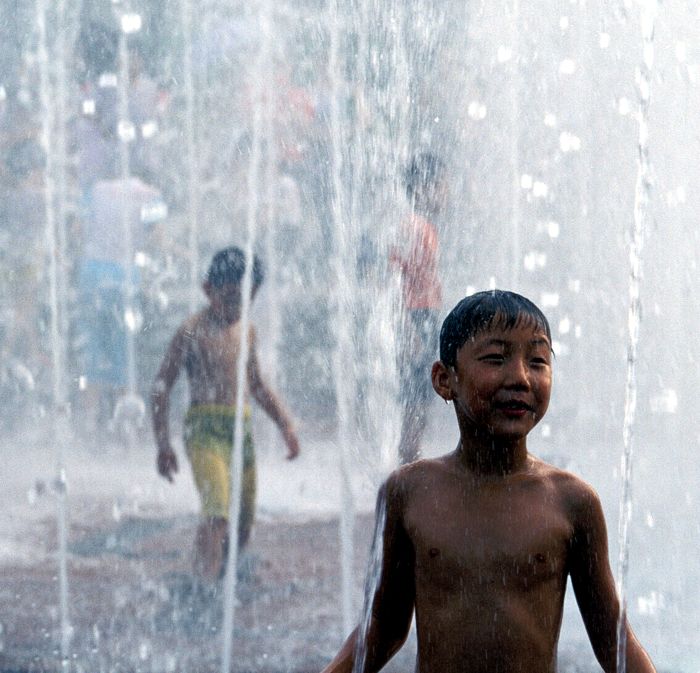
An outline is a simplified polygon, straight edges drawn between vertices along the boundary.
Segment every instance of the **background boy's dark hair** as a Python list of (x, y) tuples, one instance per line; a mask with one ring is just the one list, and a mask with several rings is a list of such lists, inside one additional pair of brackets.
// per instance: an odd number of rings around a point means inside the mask
[[(246, 262), (244, 253), (239, 247), (231, 246), (217, 252), (213, 258), (207, 274), (206, 281), (211, 287), (220, 288), (228, 284), (241, 284), (245, 272)], [(253, 289), (257, 289), (262, 283), (264, 279), (264, 268), (261, 260), (255, 255), (253, 256), (252, 285)]]
[(444, 170), (444, 163), (435, 155), (429, 152), (422, 152), (415, 155), (411, 160), (404, 172), (404, 183), (408, 197), (412, 198), (417, 189), (423, 188), (434, 184), (440, 179)]
[(514, 292), (499, 290), (492, 290), (479, 292), (464, 298), (454, 307), (444, 321), (440, 333), (440, 359), (446, 366), (455, 366), (457, 353), (464, 343), (497, 320), (499, 326), (509, 329), (525, 321), (532, 322), (546, 333), (551, 345), (551, 330), (546, 317), (538, 307), (528, 299)]

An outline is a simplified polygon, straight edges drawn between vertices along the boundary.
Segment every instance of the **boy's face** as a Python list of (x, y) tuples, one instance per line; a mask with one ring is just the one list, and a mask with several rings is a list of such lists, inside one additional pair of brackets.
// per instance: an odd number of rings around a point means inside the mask
[(551, 344), (545, 333), (539, 328), (527, 321), (507, 329), (500, 327), (497, 318), (493, 325), (481, 331), (458, 350), (455, 368), (449, 368), (449, 388), (461, 427), (470, 428), (477, 432), (487, 431), (490, 435), (508, 440), (524, 438), (541, 419), (548, 408), (552, 383)]
[(240, 315), (242, 293), (240, 284), (226, 284), (220, 287), (208, 285), (204, 287), (209, 299), (211, 307), (215, 314), (226, 324), (230, 324), (239, 319)]

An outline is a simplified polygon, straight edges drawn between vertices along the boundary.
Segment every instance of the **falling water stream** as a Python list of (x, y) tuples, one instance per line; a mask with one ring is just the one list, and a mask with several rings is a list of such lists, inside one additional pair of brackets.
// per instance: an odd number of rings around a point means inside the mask
[(618, 584), (620, 597), (620, 612), (617, 634), (617, 673), (626, 673), (627, 629), (627, 579), (629, 567), (629, 531), (632, 514), (632, 487), (633, 437), (637, 399), (637, 364), (641, 309), (640, 289), (642, 269), (642, 250), (645, 232), (651, 213), (651, 199), (652, 177), (649, 155), (649, 113), (654, 55), (654, 31), (658, 5), (657, 0), (646, 0), (641, 6), (642, 59), (637, 70), (637, 87), (639, 103), (638, 165), (629, 255), (629, 296), (627, 368), (623, 430), (623, 451), (621, 463), (622, 485), (620, 499)]
[(199, 212), (200, 208), (199, 163), (196, 132), (197, 110), (193, 69), (193, 33), (192, 0), (181, 0), (181, 17), (183, 33), (183, 80), (186, 110), (185, 117), (185, 140), (187, 156), (188, 178), (187, 182), (188, 192), (188, 217), (189, 221), (188, 244), (190, 259), (190, 278), (189, 307), (190, 313), (194, 313), (199, 301), (200, 291), (199, 252)]
[(238, 524), (240, 513), (243, 482), (243, 455), (244, 419), (246, 408), (246, 389), (249, 352), (249, 334), (254, 251), (257, 229), (263, 122), (263, 74), (268, 67), (270, 43), (268, 37), (271, 6), (269, 0), (262, 0), (257, 12), (259, 43), (250, 79), (252, 102), (251, 145), (247, 179), (246, 236), (244, 247), (246, 264), (242, 284), (242, 303), (239, 323), (240, 349), (238, 354), (234, 434), (231, 462), (229, 508), (229, 540), (226, 570), (223, 587), (223, 605), (221, 673), (230, 673), (232, 662), (232, 650), (238, 559)]
[[(65, 298), (60, 297), (61, 290), (65, 291), (65, 281), (62, 277), (65, 251), (61, 246), (65, 239), (65, 203), (56, 203), (65, 197), (63, 173), (65, 169), (65, 144), (56, 143), (55, 130), (57, 125), (64, 125), (65, 119), (58, 117), (55, 103), (57, 99), (52, 86), (49, 65), (47, 30), (47, 16), (48, 6), (45, 0), (37, 0), (36, 15), (38, 34), (38, 57), (40, 73), (40, 96), (42, 108), (42, 132), (46, 158), (44, 191), (45, 201), (46, 241), (49, 259), (49, 292), (53, 406), (52, 411), (52, 433), (56, 449), (56, 472), (55, 487), (57, 499), (59, 612), (60, 626), (60, 649), (62, 662), (68, 662), (71, 632), (70, 622), (67, 561), (67, 520), (65, 452), (68, 439), (68, 405), (65, 375), (66, 337), (61, 328), (65, 320), (60, 314), (60, 307), (66, 305)], [(64, 55), (60, 49), (57, 58)]]
[(348, 201), (343, 182), (344, 155), (342, 143), (345, 135), (341, 115), (341, 101), (345, 94), (343, 68), (340, 58), (341, 38), (345, 33), (344, 13), (338, 0), (329, 0), (329, 15), (330, 38), (328, 62), (328, 72), (331, 85), (330, 116), (332, 201), (334, 248), (331, 254), (331, 266), (334, 282), (333, 305), (336, 342), (332, 357), (332, 365), (337, 407), (337, 437), (341, 483), (340, 539), (342, 625), (345, 633), (351, 629), (355, 618), (352, 594), (353, 539), (355, 508), (350, 477), (351, 470), (350, 451), (353, 441), (352, 423), (354, 399), (354, 381), (352, 363), (353, 344), (352, 337), (352, 303), (351, 276), (349, 272), (351, 224), (348, 220)]

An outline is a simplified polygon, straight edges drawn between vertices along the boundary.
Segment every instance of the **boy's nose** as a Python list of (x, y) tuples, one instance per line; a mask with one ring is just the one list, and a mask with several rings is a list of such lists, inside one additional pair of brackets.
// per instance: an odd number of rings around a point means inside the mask
[(516, 357), (511, 360), (511, 365), (508, 369), (508, 384), (513, 386), (522, 387), (530, 387), (530, 374), (527, 361), (523, 358)]

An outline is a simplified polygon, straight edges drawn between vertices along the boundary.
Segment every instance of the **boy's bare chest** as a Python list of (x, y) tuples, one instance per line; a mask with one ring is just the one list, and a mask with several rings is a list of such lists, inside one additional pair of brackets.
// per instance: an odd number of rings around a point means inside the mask
[(188, 355), (188, 368), (194, 376), (203, 375), (210, 377), (215, 374), (223, 378), (230, 378), (236, 371), (240, 349), (240, 342), (238, 330), (230, 328), (200, 332), (191, 343)]
[(467, 495), (447, 490), (437, 499), (428, 497), (415, 500), (407, 513), (407, 524), (414, 547), (417, 574), (435, 585), (453, 588), (458, 585), (486, 586), (495, 585), (529, 590), (542, 582), (565, 574), (568, 544), (571, 537), (571, 527), (565, 512), (539, 488), (517, 488), (510, 491), (506, 490)]

